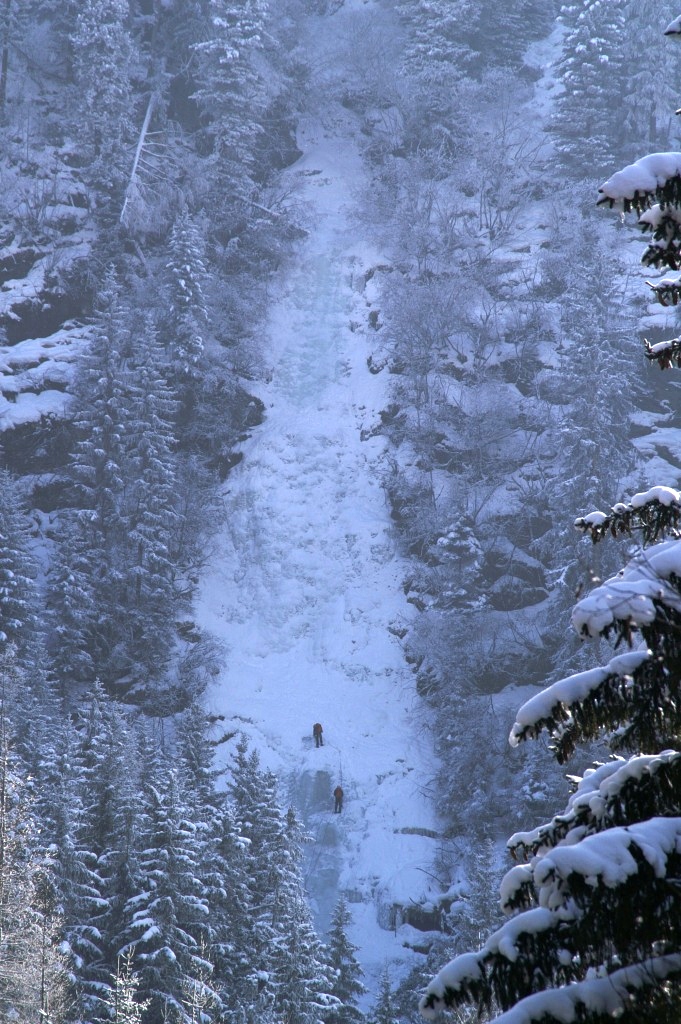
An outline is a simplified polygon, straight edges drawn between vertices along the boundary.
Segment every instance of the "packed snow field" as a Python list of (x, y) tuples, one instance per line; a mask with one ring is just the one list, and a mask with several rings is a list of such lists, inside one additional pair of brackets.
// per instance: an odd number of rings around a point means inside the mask
[[(266, 405), (266, 423), (244, 447), (244, 460), (225, 486), (226, 519), (203, 583), (198, 613), (201, 624), (225, 642), (224, 668), (211, 696), (215, 711), (226, 715), (226, 726), (246, 732), (266, 763), (288, 781), (288, 797), (301, 812), (313, 840), (308, 851), (307, 882), (320, 929), (325, 930), (338, 892), (345, 891), (354, 907), (354, 940), (368, 975), (377, 974), (388, 960), (411, 960), (392, 907), (427, 900), (437, 824), (426, 791), (434, 770), (427, 726), (396, 634), (412, 612), (401, 589), (404, 568), (398, 556), (379, 471), (385, 443), (381, 437), (361, 438), (376, 422), (385, 403), (383, 377), (367, 370), (369, 350), (361, 325), (367, 321), (366, 272), (382, 261), (364, 237), (354, 212), (354, 199), (362, 185), (363, 166), (353, 139), (353, 118), (339, 106), (333, 125), (310, 118), (300, 126), (298, 144), (303, 155), (288, 172), (309, 229), (295, 268), (282, 276), (280, 295), (273, 297), (263, 349), (271, 366), (271, 381), (257, 393)], [(332, 790), (341, 783), (345, 796), (342, 814), (334, 815)], [(312, 725), (323, 723), (324, 747), (314, 747)]]

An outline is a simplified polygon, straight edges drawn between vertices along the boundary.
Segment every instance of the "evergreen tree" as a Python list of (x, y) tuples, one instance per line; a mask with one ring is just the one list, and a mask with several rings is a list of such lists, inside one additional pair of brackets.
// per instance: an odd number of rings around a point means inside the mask
[(302, 832), (292, 809), (285, 816), (278, 803), (276, 779), (272, 773), (260, 771), (257, 752), (249, 752), (244, 738), (239, 744), (232, 773), (235, 811), (248, 846), (248, 872), (254, 931), (254, 967), (260, 980), (258, 999), (262, 1008), (271, 1008), (277, 1018), (310, 1024), (341, 1006), (332, 993), (333, 977), (326, 952), (315, 934), (305, 896), (300, 866)]
[(258, 973), (258, 945), (253, 917), (254, 911), (249, 873), (249, 847), (239, 829), (232, 806), (226, 805), (219, 809), (210, 808), (207, 816), (208, 840), (199, 864), (199, 873), (206, 891), (210, 914), (209, 929), (206, 939), (215, 969), (214, 986), (218, 991), (223, 1021), (233, 1024), (243, 1024), (245, 1008), (250, 1008), (252, 1016), (266, 1015), (267, 1007), (266, 999), (259, 999), (263, 988)]
[[(564, 811), (545, 824), (513, 836), (508, 844), (519, 864), (506, 875), (501, 885), (502, 907), (509, 918), (476, 952), (457, 957), (438, 974), (421, 1003), (426, 1014), (468, 1003), (488, 1010), (496, 1001), (503, 1011), (498, 1021), (548, 1022), (581, 1021), (589, 1024), (616, 1018), (626, 1024), (677, 1021), (681, 1012), (681, 898), (677, 881), (681, 864), (681, 703), (681, 587), (681, 544), (678, 539), (681, 493), (671, 488), (653, 487), (613, 506), (609, 512), (592, 511), (574, 524), (595, 542), (606, 536), (640, 536), (643, 546), (617, 575), (598, 585), (575, 605), (571, 622), (583, 638), (610, 638), (622, 651), (597, 668), (563, 678), (520, 707), (510, 736), (512, 746), (546, 731), (559, 764), (572, 756), (579, 742), (604, 741), (615, 755), (571, 780), (574, 788)], [(653, 154), (611, 176), (601, 187), (599, 201), (626, 211), (667, 210), (673, 220), (681, 205), (681, 155)], [(674, 339), (647, 348), (647, 355), (664, 369), (674, 363), (680, 342)], [(676, 254), (661, 246), (660, 262), (676, 260)]]
[(134, 351), (126, 367), (127, 405), (126, 472), (128, 485), (121, 509), (125, 530), (124, 558), (126, 575), (120, 600), (126, 611), (126, 656), (130, 663), (126, 674), (131, 675), (143, 696), (147, 679), (162, 677), (169, 662), (173, 639), (174, 585), (174, 567), (171, 560), (175, 535), (179, 532), (173, 452), (175, 441), (172, 423), (175, 407), (174, 396), (161, 369), (161, 351), (151, 324), (146, 322), (137, 336)]
[(360, 1021), (363, 1016), (357, 1007), (357, 999), (367, 991), (361, 981), (363, 971), (355, 955), (357, 948), (347, 938), (347, 927), (353, 921), (345, 898), (342, 894), (337, 901), (332, 918), (328, 942), (328, 959), (335, 976), (331, 992), (341, 1003), (341, 1007), (334, 1012), (334, 1018), (345, 1024)]
[(75, 27), (70, 39), (73, 56), (74, 73), (80, 101), (81, 132), (91, 149), (96, 180), (109, 190), (120, 188), (125, 170), (121, 146), (132, 140), (131, 112), (133, 108), (132, 78), (135, 72), (136, 53), (129, 29), (129, 5), (127, 0), (84, 0), (79, 8)]
[(173, 320), (168, 326), (170, 341), (170, 362), (178, 381), (187, 384), (199, 375), (204, 353), (204, 342), (202, 336), (208, 320), (205, 290), (207, 275), (204, 252), (205, 246), (204, 238), (194, 218), (184, 211), (178, 218), (172, 229), (169, 244), (169, 259), (166, 266), (170, 279), (170, 314)]
[[(174, 644), (175, 570), (172, 561), (183, 526), (177, 508), (173, 424), (175, 401), (162, 370), (163, 356), (152, 325), (146, 320), (137, 332), (119, 298), (115, 281), (110, 277), (102, 297), (101, 321), (76, 389), (82, 406), (75, 424), (78, 436), (71, 466), (79, 507), (65, 513), (59, 556), (51, 577), (50, 604), (54, 624), (53, 667), (63, 686), (99, 679), (106, 689), (140, 702), (155, 696), (157, 712), (166, 711), (187, 698), (166, 685), (164, 678)], [(161, 707), (159, 695), (162, 686), (166, 692), (168, 708)]]
[(397, 1024), (397, 1014), (390, 979), (389, 969), (386, 964), (381, 974), (378, 994), (373, 1008), (368, 1018), (368, 1024)]
[[(644, 149), (652, 151), (666, 147), (672, 125), (673, 111), (678, 104), (679, 86), (681, 85), (678, 58), (671, 47), (665, 47), (661, 53), (658, 45), (659, 25), (671, 20), (678, 11), (673, 0), (627, 0), (624, 11), (624, 32), (620, 43), (629, 84), (623, 105), (626, 134), (626, 157), (632, 159)], [(656, 52), (656, 61), (642, 59), (642, 55)]]
[(623, 96), (628, 95), (627, 72), (620, 43), (626, 32), (625, 0), (611, 0), (607, 4), (597, 0), (581, 0), (564, 6), (561, 13), (567, 29), (563, 42), (563, 53), (557, 66), (564, 92), (557, 99), (552, 123), (556, 148), (564, 168), (582, 178), (586, 169), (603, 174), (613, 160), (621, 156), (624, 139), (624, 119), (618, 114)]
[(269, 954), (274, 974), (274, 1011), (284, 1020), (312, 1024), (336, 1013), (340, 1006), (339, 1000), (332, 995), (333, 975), (326, 950), (315, 933), (304, 890), (300, 865), (302, 857), (302, 832), (293, 810), (289, 809), (277, 834), (276, 782), (272, 774), (266, 773), (263, 778), (266, 794), (269, 790), (269, 822), (264, 815), (267, 830), (267, 850), (271, 859), (269, 875), (273, 896), (267, 917), (271, 938)]
[(57, 629), (54, 668), (64, 686), (73, 677), (93, 683), (96, 676), (108, 687), (125, 671), (125, 658), (121, 664), (121, 631), (125, 628), (123, 558), (126, 536), (121, 506), (126, 483), (128, 408), (125, 382), (121, 370), (130, 339), (125, 315), (118, 301), (116, 281), (110, 276), (102, 294), (100, 323), (82, 367), (76, 390), (79, 411), (74, 424), (77, 436), (71, 467), (79, 506), (65, 514), (58, 561), (53, 572), (50, 593), (52, 617)]
[(248, 193), (256, 171), (254, 164), (257, 140), (263, 129), (258, 116), (264, 111), (266, 96), (263, 83), (257, 70), (257, 57), (262, 48), (268, 13), (267, 0), (243, 0), (238, 4), (230, 0), (209, 0), (209, 17), (204, 40), (195, 44), (196, 76), (199, 86), (193, 97), (208, 118), (214, 158), (219, 162), (219, 174), (222, 181), (241, 196)]
[(108, 1019), (114, 1024), (142, 1024), (143, 1016), (149, 1006), (149, 1001), (140, 1001), (137, 997), (139, 983), (132, 967), (133, 952), (131, 949), (126, 956), (119, 958), (113, 984), (108, 999)]
[(23, 775), (22, 766), (13, 748), (13, 727), (10, 715), (14, 709), (13, 694), (18, 680), (16, 667), (8, 664), (10, 650), (3, 653), (3, 663), (0, 667), (0, 1015), (3, 1019), (26, 1021), (50, 1016), (54, 1024), (64, 1020), (65, 973), (57, 949), (56, 934), (60, 921), (49, 861), (40, 848), (40, 837), (27, 779)]
[(221, 803), (215, 791), (215, 783), (221, 772), (216, 769), (214, 763), (214, 748), (209, 737), (209, 724), (205, 709), (199, 701), (194, 701), (190, 706), (179, 718), (177, 749), (177, 762), (181, 769), (184, 782), (185, 797), (190, 807), (194, 808), (199, 815), (217, 808)]
[(58, 683), (63, 696), (73, 684), (91, 683), (96, 677), (94, 652), (90, 649), (90, 626), (96, 616), (91, 583), (89, 548), (83, 539), (76, 516), (71, 516), (65, 521), (59, 547), (52, 562), (49, 575), (48, 612), (51, 630), (48, 646), (51, 657), (51, 671)]
[(146, 788), (145, 819), (141, 827), (139, 865), (142, 886), (141, 891), (130, 899), (125, 911), (129, 924), (122, 936), (125, 945), (119, 951), (121, 955), (134, 948), (134, 969), (139, 976), (140, 996), (153, 1001), (150, 1009), (151, 1021), (161, 1021), (164, 1013), (174, 1015), (179, 1024), (190, 1024), (183, 1004), (185, 990), (197, 981), (205, 988), (204, 978), (212, 974), (213, 968), (202, 940), (207, 934), (209, 915), (206, 890), (199, 877), (198, 864), (201, 854), (200, 833), (186, 812), (176, 773), (166, 768), (166, 778)]
[(37, 570), (29, 551), (28, 526), (17, 496), (15, 483), (8, 472), (0, 471), (0, 651), (8, 644), (16, 645), (17, 653), (30, 650), (32, 636), (35, 630), (35, 614), (34, 581)]

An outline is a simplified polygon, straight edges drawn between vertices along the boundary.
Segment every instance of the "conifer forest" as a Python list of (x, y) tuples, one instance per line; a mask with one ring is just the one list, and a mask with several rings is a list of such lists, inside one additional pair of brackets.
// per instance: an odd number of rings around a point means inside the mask
[(681, 362), (681, 7), (664, 0), (23, 0), (0, 0), (0, 1024), (473, 1024), (678, 1024), (681, 1016)]

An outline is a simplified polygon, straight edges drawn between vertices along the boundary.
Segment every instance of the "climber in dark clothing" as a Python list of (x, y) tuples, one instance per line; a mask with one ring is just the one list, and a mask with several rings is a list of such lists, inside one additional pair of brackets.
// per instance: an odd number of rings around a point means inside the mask
[(340, 813), (342, 810), (344, 792), (340, 785), (335, 788), (333, 795), (335, 800), (334, 809), (334, 813)]
[(315, 745), (317, 748), (323, 746), (323, 731), (321, 723), (315, 723), (313, 726), (313, 736), (315, 740)]

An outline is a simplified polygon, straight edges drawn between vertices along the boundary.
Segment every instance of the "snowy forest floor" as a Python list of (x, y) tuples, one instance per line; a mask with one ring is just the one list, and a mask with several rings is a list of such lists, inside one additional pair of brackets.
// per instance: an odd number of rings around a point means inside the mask
[[(225, 489), (226, 522), (210, 556), (197, 611), (199, 622), (225, 643), (224, 669), (211, 695), (212, 710), (225, 715), (225, 726), (246, 732), (266, 766), (277, 771), (312, 837), (305, 878), (322, 934), (340, 889), (350, 900), (354, 923), (351, 934), (370, 985), (388, 960), (409, 964), (414, 955), (403, 945), (412, 929), (395, 919), (394, 907), (428, 899), (438, 826), (427, 790), (435, 770), (428, 727), (396, 634), (414, 612), (400, 588), (406, 570), (399, 557), (378, 468), (386, 451), (383, 437), (361, 437), (375, 425), (386, 402), (384, 375), (369, 372), (367, 273), (385, 261), (364, 234), (355, 203), (366, 187), (354, 116), (321, 88), (326, 97), (319, 114), (301, 118), (297, 142), (303, 155), (288, 172), (298, 214), (308, 232), (293, 267), (285, 269), (273, 291), (262, 350), (270, 383), (256, 390), (266, 407), (266, 422), (245, 445), (243, 462), (231, 475)], [(346, 797), (342, 815), (333, 814), (332, 790), (341, 782)], [(324, 748), (315, 750), (311, 727), (316, 720), (324, 724)], [(334, 34), (341, 27), (341, 15), (324, 21)], [(321, 38), (317, 67), (324, 67)]]

